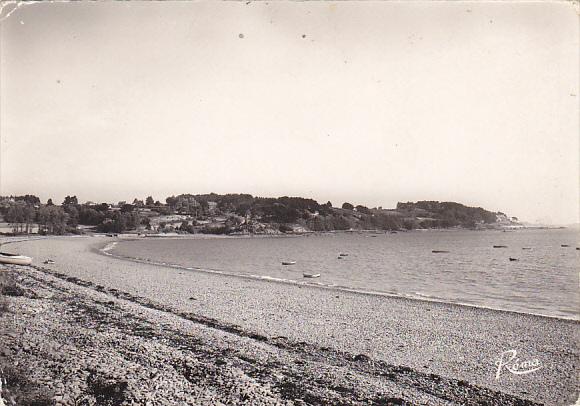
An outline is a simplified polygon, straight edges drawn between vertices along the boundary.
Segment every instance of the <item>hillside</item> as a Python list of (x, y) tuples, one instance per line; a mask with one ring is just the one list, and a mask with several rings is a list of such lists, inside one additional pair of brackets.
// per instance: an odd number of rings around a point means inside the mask
[[(223, 226), (214, 225), (214, 231), (229, 233), (258, 233), (278, 231), (285, 232), (352, 230), (402, 230), (457, 227), (474, 229), (479, 228), (490, 228), (514, 223), (502, 213), (495, 213), (479, 207), (469, 207), (459, 203), (449, 202), (426, 201), (398, 203), (396, 209), (370, 208), (360, 205), (355, 206), (349, 203), (343, 203), (340, 207), (336, 207), (330, 202), (322, 204), (312, 199), (286, 196), (277, 198), (254, 197), (248, 194), (229, 194), (223, 195), (209, 194), (204, 195), (183, 195), (168, 197), (167, 202), (171, 211), (198, 218), (224, 216)], [(201, 231), (212, 232), (211, 228), (206, 224)]]
[(299, 197), (257, 197), (247, 194), (185, 194), (167, 197), (164, 204), (149, 197), (144, 200), (134, 199), (133, 203), (119, 202), (115, 204), (88, 202), (80, 205), (76, 196), (67, 196), (61, 205), (54, 205), (51, 199), (43, 205), (37, 197), (31, 195), (0, 198), (0, 213), (16, 235), (36, 232), (44, 234), (82, 233), (88, 231), (119, 233), (130, 231), (151, 233), (164, 232), (225, 234), (263, 234), (318, 231), (353, 230), (402, 230), (451, 228), (455, 227), (474, 229), (511, 226), (519, 224), (516, 218), (509, 218), (501, 212), (495, 213), (479, 207), (469, 207), (459, 203), (451, 202), (425, 201), (398, 203), (395, 209), (371, 208), (346, 202), (337, 208), (330, 202), (320, 203), (312, 199)]

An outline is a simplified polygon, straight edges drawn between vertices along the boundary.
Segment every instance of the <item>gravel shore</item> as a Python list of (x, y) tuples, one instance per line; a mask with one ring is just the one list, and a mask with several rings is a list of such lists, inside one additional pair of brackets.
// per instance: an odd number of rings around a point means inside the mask
[[(577, 321), (572, 321), (438, 303), (382, 297), (239, 278), (126, 261), (100, 254), (97, 249), (112, 239), (85, 237), (77, 238), (53, 238), (12, 244), (4, 249), (35, 257), (34, 267), (11, 267), (8, 272), (23, 295), (7, 296), (8, 310), (2, 313), (2, 365), (17, 364), (31, 371), (27, 382), (63, 404), (99, 404), (99, 396), (111, 404), (140, 404), (151, 398), (150, 404), (491, 404), (574, 404), (578, 397), (578, 345), (580, 334)], [(507, 350), (516, 350), (520, 361), (538, 359), (542, 367), (533, 373), (518, 375), (504, 369), (496, 380), (496, 360)], [(48, 257), (56, 262), (50, 265), (41, 264)]]

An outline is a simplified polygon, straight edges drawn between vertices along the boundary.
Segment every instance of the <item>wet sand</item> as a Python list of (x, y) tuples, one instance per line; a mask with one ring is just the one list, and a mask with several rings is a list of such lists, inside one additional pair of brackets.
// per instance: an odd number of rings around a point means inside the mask
[[(524, 404), (531, 402), (550, 404), (573, 404), (578, 397), (578, 322), (544, 317), (399, 298), (389, 298), (238, 278), (127, 261), (102, 255), (97, 250), (112, 239), (89, 238), (56, 238), (18, 243), (5, 247), (35, 257), (36, 270), (18, 269), (17, 276), (50, 291), (45, 285), (60, 286), (72, 295), (60, 301), (66, 309), (78, 303), (99, 308), (99, 302), (112, 302), (122, 310), (107, 310), (113, 319), (124, 320), (144, 314), (143, 320), (132, 324), (137, 327), (142, 324), (162, 332), (163, 319), (176, 326), (171, 334), (175, 341), (190, 335), (204, 344), (193, 354), (180, 347), (178, 357), (191, 357), (215, 369), (214, 377), (219, 376), (239, 393), (236, 379), (227, 378), (232, 371), (241, 371), (251, 382), (251, 394), (269, 392), (263, 398), (255, 399), (256, 403), (369, 403), (416, 404)], [(517, 375), (503, 368), (498, 380), (496, 363), (501, 353), (515, 349), (520, 361), (537, 359), (542, 367), (533, 373)], [(211, 388), (209, 400), (244, 404), (240, 397), (224, 398), (231, 391), (210, 380), (200, 378), (195, 382), (181, 382), (188, 391), (199, 394), (200, 387)], [(170, 345), (163, 333), (134, 338), (129, 327), (110, 328), (121, 338), (125, 333), (128, 340), (144, 340), (151, 345)], [(275, 359), (274, 365), (261, 365), (265, 376), (259, 377), (243, 366), (242, 357), (263, 360)], [(231, 348), (223, 356), (225, 364), (216, 365), (214, 357), (206, 356), (221, 348)], [(109, 324), (107, 315), (100, 325), (105, 335)], [(235, 353), (240, 347), (248, 350), (241, 358)], [(47, 258), (55, 259), (55, 265), (41, 264)], [(183, 377), (173, 374), (166, 379), (179, 381)], [(160, 363), (166, 357), (155, 352)], [(66, 324), (74, 330), (74, 319)], [(203, 403), (203, 397), (189, 403)], [(143, 356), (140, 365), (148, 361)]]

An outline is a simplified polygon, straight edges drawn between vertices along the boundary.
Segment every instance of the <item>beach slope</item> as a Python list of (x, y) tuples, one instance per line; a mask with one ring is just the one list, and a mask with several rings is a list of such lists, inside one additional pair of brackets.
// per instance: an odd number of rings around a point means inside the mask
[[(35, 257), (34, 267), (11, 267), (7, 273), (21, 294), (6, 296), (7, 308), (2, 314), (2, 365), (11, 375), (27, 377), (26, 385), (69, 405), (82, 398), (94, 401), (103, 396), (116, 405), (154, 398), (165, 404), (247, 404), (498, 404), (573, 404), (577, 398), (578, 354), (578, 322), (408, 299), (388, 298), (245, 279), (126, 261), (102, 255), (96, 249), (107, 241), (97, 238), (56, 238), (15, 244), (10, 248)], [(515, 349), (522, 361), (537, 358), (542, 368), (528, 374), (517, 375), (504, 368), (497, 378), (497, 362), (502, 352)], [(5, 385), (4, 397), (18, 393), (18, 384)], [(42, 265), (45, 258), (54, 259), (54, 264)], [(13, 370), (15, 363), (29, 372)]]

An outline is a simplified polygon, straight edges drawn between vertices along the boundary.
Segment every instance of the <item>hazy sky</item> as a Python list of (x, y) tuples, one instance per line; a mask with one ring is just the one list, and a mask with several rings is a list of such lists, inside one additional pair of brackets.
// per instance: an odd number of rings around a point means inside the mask
[(577, 222), (579, 209), (578, 10), (569, 2), (506, 3), (418, 2), (130, 2), (77, 2), (36, 4), (19, 8), (1, 23), (0, 195), (31, 193), (60, 202), (66, 194), (76, 194), (81, 201), (119, 201), (152, 195), (157, 200), (178, 193), (245, 192), (260, 196), (299, 195), (338, 205), (345, 201), (373, 206), (394, 207), (397, 201), (449, 200), (506, 212), (529, 221)]

